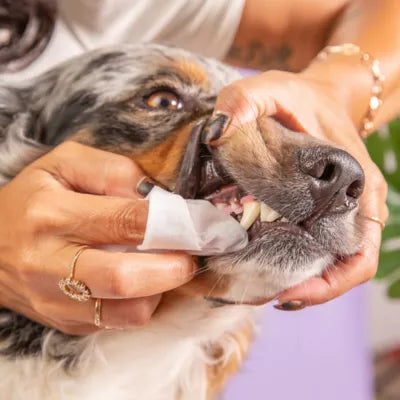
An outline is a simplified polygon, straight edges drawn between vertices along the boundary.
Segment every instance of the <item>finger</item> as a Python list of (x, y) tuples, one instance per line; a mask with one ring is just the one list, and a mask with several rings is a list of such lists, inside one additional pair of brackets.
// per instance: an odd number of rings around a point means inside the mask
[(203, 142), (217, 145), (232, 135), (235, 131), (241, 127), (254, 122), (262, 115), (273, 115), (276, 111), (276, 104), (273, 98), (264, 93), (263, 101), (258, 101), (258, 97), (254, 96), (252, 78), (247, 78), (231, 84), (222, 89), (219, 94), (215, 106), (215, 111), (203, 131)]
[(102, 300), (101, 319), (101, 327), (103, 326), (109, 328), (121, 328), (125, 329), (131, 327), (136, 327), (148, 324), (161, 299), (161, 295), (154, 295), (149, 297), (124, 300)]
[[(149, 206), (149, 201), (142, 199), (130, 199), (114, 197), (96, 196), (81, 193), (67, 192), (64, 194), (62, 202), (54, 203), (60, 194), (55, 192), (53, 204), (57, 209), (57, 213), (58, 218), (53, 218), (49, 223), (58, 233), (62, 233), (66, 239), (83, 244), (92, 244), (96, 245), (107, 244), (125, 244), (136, 245), (142, 243), (146, 229)], [(52, 201), (49, 197), (51, 194), (47, 193), (47, 203)]]
[(372, 217), (379, 217), (383, 222), (387, 221), (389, 213), (386, 203), (388, 190), (388, 186), (377, 166), (370, 160), (364, 168), (365, 176), (366, 176), (365, 187), (363, 194), (360, 200), (361, 211), (362, 215)]
[[(50, 307), (46, 308), (46, 313), (38, 312), (30, 307), (25, 303), (12, 303), (12, 309), (19, 314), (23, 315), (31, 320), (49, 328), (56, 329), (66, 334), (75, 335), (86, 335), (98, 331), (98, 329), (91, 323), (73, 321), (73, 322), (65, 320), (61, 321), (58, 317), (58, 312), (63, 309), (57, 301), (57, 304), (47, 302), (48, 306), (52, 305), (54, 309)], [(72, 314), (68, 311), (71, 304), (69, 304), (65, 311), (65, 315), (69, 314), (69, 318)], [(71, 303), (72, 300), (68, 299)]]
[[(259, 118), (265, 116), (269, 116), (273, 117), (289, 129), (300, 132), (306, 132), (305, 125), (298, 116), (302, 113), (301, 109), (304, 105), (292, 103), (295, 96), (285, 82), (281, 82), (282, 78), (277, 79), (273, 77), (273, 73), (269, 71), (269, 77), (262, 77), (262, 84), (260, 84), (260, 76), (247, 78), (236, 81), (222, 89), (217, 99), (214, 113), (204, 130), (203, 137), (205, 142), (214, 145), (219, 145), (246, 124), (253, 123)], [(296, 114), (293, 110), (297, 110)]]
[(109, 195), (125, 197), (139, 197), (135, 187), (139, 181), (143, 178), (144, 174), (140, 169), (133, 161), (126, 157), (109, 152), (89, 147), (72, 141), (68, 141), (60, 145), (46, 155), (35, 162), (32, 166), (45, 170), (58, 180), (61, 185), (73, 190), (88, 193), (103, 195)]
[[(76, 264), (75, 278), (85, 283), (90, 289), (93, 298), (111, 298), (116, 299), (145, 297), (161, 293), (175, 288), (182, 285), (192, 279), (196, 266), (191, 256), (185, 254), (175, 253), (152, 254), (144, 253), (129, 253), (113, 252), (97, 249), (86, 249), (81, 254)], [(68, 266), (65, 266), (65, 270), (58, 279), (68, 275)]]
[(379, 225), (373, 222), (367, 222), (367, 233), (363, 248), (358, 254), (341, 263), (325, 271), (321, 277), (312, 278), (299, 285), (284, 292), (279, 296), (278, 300), (280, 304), (286, 303), (292, 301), (300, 301), (308, 305), (320, 304), (339, 296), (356, 286), (369, 280), (375, 275), (378, 266), (379, 250), (381, 235), (381, 229)]
[[(161, 299), (161, 295), (155, 295), (146, 297), (120, 300), (101, 299), (100, 312), (100, 319), (101, 327), (114, 328), (124, 328), (143, 326), (149, 322)], [(93, 331), (99, 329), (95, 325), (94, 321), (95, 317), (95, 304), (96, 300), (95, 297), (84, 303), (77, 302), (65, 296), (59, 302), (50, 304), (46, 310), (46, 315), (51, 315), (53, 321), (57, 321), (56, 323), (61, 326), (69, 326), (73, 329), (77, 329), (80, 325), (85, 331), (89, 326)]]

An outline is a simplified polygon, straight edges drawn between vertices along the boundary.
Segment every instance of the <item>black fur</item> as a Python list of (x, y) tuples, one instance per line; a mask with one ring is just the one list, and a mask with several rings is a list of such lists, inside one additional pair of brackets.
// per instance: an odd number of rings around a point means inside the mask
[(42, 142), (48, 145), (54, 146), (59, 144), (71, 133), (84, 126), (85, 122), (88, 123), (88, 115), (93, 106), (96, 104), (97, 96), (89, 91), (83, 90), (79, 90), (71, 95), (52, 115), (46, 126), (44, 133), (41, 138)]
[(15, 313), (7, 309), (2, 308), (0, 311), (0, 340), (2, 343), (0, 350), (0, 355), (6, 356), (12, 358), (36, 355), (40, 353), (42, 348), (42, 339), (44, 336), (50, 329), (30, 320), (23, 316)]

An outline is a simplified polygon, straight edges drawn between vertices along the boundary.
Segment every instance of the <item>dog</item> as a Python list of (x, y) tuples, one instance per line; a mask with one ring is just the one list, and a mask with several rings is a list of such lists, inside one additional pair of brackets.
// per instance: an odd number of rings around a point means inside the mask
[[(130, 331), (103, 331), (84, 337), (70, 336), (32, 321), (7, 309), (0, 310), (0, 399), (61, 400), (203, 400), (216, 398), (224, 386), (226, 379), (238, 369), (252, 339), (256, 305), (286, 289), (322, 272), (337, 259), (357, 253), (362, 235), (362, 222), (358, 202), (364, 183), (363, 171), (357, 161), (346, 152), (303, 133), (290, 131), (272, 118), (260, 118), (254, 123), (238, 128), (235, 134), (218, 147), (212, 148), (203, 143), (202, 130), (213, 111), (217, 95), (224, 86), (240, 78), (237, 71), (213, 59), (207, 59), (180, 49), (152, 44), (96, 50), (70, 60), (33, 79), (13, 86), (2, 82), (0, 89), (0, 184), (4, 185), (29, 163), (62, 142), (71, 140), (124, 155), (135, 161), (147, 175), (168, 189), (189, 198), (204, 198), (226, 211), (248, 228), (249, 242), (245, 249), (229, 254), (201, 258), (199, 271), (191, 282), (164, 295), (158, 309), (149, 324)], [(251, 208), (239, 200), (250, 199)]]

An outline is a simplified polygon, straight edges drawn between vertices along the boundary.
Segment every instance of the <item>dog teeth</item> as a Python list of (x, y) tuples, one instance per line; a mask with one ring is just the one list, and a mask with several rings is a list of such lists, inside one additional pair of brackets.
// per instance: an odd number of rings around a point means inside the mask
[(248, 201), (250, 202), (245, 202), (243, 205), (243, 214), (240, 223), (247, 231), (255, 221), (256, 221), (260, 214), (260, 202), (256, 201)]
[(272, 222), (278, 219), (281, 215), (265, 203), (261, 203), (260, 216), (261, 223), (262, 222)]

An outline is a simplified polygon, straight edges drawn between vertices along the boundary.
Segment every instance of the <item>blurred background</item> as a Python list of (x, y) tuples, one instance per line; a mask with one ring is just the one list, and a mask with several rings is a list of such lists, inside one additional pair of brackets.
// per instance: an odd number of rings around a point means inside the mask
[(222, 400), (295, 400), (400, 400), (400, 117), (370, 136), (366, 143), (372, 157), (384, 174), (389, 184), (388, 204), (390, 211), (390, 218), (384, 231), (379, 270), (375, 280), (352, 290), (345, 295), (326, 304), (291, 313), (278, 311), (269, 306), (265, 307), (260, 318), (260, 333), (239, 375), (232, 379)]

